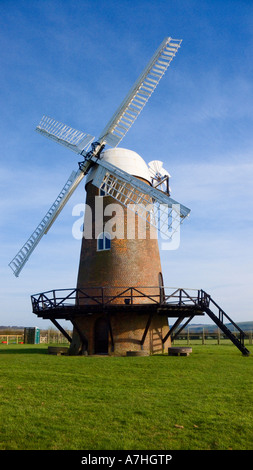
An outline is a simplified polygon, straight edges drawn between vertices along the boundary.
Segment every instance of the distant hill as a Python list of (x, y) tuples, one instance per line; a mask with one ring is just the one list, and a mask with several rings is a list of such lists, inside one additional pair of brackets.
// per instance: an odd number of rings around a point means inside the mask
[[(253, 332), (253, 321), (249, 322), (240, 322), (236, 324), (240, 327), (238, 328), (240, 328), (245, 332), (251, 332), (249, 331)], [(225, 325), (232, 331), (233, 331), (233, 324), (232, 326), (230, 322), (229, 324)]]
[(13, 326), (7, 325), (9, 326), (0, 325), (0, 331), (3, 330), (22, 330), (25, 328), (22, 326)]
[[(213, 333), (217, 331), (217, 325), (213, 323), (214, 324), (191, 324), (189, 325), (191, 334), (192, 333), (198, 333), (203, 332), (203, 327), (205, 331), (206, 332)], [(247, 322), (239, 322), (238, 321), (237, 326), (246, 333), (251, 332), (253, 332), (253, 321), (249, 321)], [(234, 331), (234, 325), (230, 323), (225, 323), (226, 327), (232, 331)], [(189, 327), (186, 327), (186, 332), (188, 328)]]

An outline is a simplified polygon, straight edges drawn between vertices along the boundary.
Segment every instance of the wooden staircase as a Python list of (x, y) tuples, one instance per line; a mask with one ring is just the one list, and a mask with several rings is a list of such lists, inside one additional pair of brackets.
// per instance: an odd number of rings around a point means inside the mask
[[(205, 291), (201, 290), (198, 303), (201, 308), (214, 322), (242, 353), (243, 355), (248, 356), (250, 353), (248, 349), (244, 346), (244, 342), (245, 334), (239, 327), (209, 295)], [(224, 317), (232, 324), (239, 335), (237, 337), (224, 323)], [(215, 314), (215, 310), (217, 310), (217, 314)]]

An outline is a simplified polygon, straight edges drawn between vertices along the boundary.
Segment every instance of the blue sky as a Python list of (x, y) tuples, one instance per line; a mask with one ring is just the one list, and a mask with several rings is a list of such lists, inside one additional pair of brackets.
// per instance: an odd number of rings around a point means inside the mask
[(192, 288), (204, 288), (236, 322), (253, 320), (251, 303), (253, 247), (253, 131), (253, 2), (243, 0), (187, 0), (159, 0), (55, 1), (1, 0), (0, 29), (0, 91), (1, 113), (0, 117), (1, 151), (0, 173), (1, 181), (1, 296), (0, 325), (51, 326), (47, 321), (38, 320), (31, 310), (30, 295), (52, 289), (74, 287), (76, 283), (80, 246), (80, 242), (72, 237), (72, 225), (76, 219), (72, 215), (73, 205), (84, 201), (83, 186), (79, 187), (50, 231), (42, 240), (17, 279), (7, 265), (46, 213), (73, 169), (77, 168), (78, 156), (33, 131), (44, 113), (75, 128), (98, 136), (165, 36), (183, 39), (181, 48), (151, 99), (120, 146), (136, 151), (148, 162), (154, 159), (162, 160), (171, 177), (172, 197), (191, 208), (191, 216), (182, 226), (179, 250), (161, 252), (165, 285)]

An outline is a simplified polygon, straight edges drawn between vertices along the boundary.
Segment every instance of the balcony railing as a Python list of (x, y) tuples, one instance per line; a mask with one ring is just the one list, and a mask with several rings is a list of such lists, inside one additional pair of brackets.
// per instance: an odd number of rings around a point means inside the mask
[(168, 304), (177, 306), (190, 305), (198, 305), (201, 298), (201, 291), (193, 289), (172, 288), (154, 286), (148, 287), (94, 287), (66, 289), (60, 289), (48, 291), (31, 296), (33, 311), (35, 313), (43, 310), (76, 307), (84, 305), (98, 305), (104, 307), (113, 304), (138, 305), (144, 303), (164, 305)]

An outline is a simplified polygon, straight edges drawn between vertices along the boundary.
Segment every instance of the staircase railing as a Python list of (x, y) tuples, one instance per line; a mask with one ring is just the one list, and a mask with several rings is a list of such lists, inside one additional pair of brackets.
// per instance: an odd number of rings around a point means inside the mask
[[(245, 334), (243, 331), (229, 316), (211, 297), (211, 296), (201, 289), (199, 292), (199, 304), (201, 307), (225, 334), (238, 348), (243, 354), (248, 356), (250, 353), (244, 345)], [(224, 323), (224, 316), (228, 321), (228, 322), (232, 324), (235, 330), (237, 330), (238, 338)], [(213, 308), (219, 310), (217, 315), (213, 310)]]

